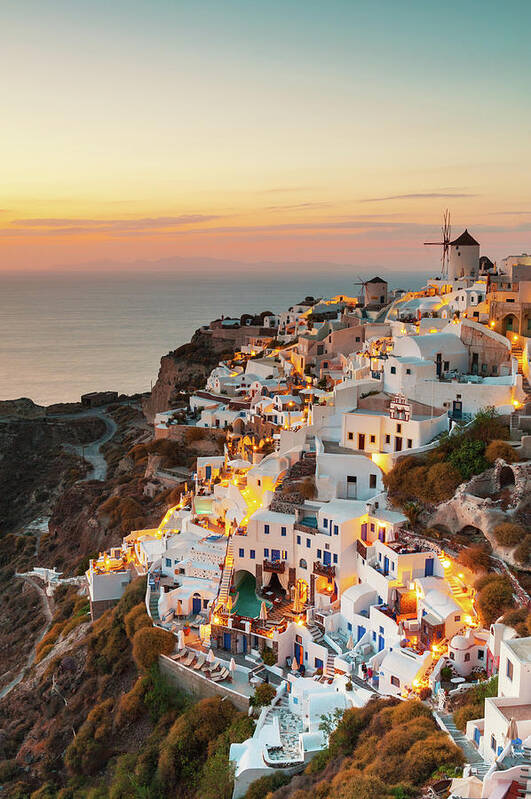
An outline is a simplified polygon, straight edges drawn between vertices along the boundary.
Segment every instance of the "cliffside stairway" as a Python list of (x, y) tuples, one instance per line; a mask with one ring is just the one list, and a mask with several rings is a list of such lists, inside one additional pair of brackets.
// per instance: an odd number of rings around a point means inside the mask
[(492, 764), (486, 762), (469, 739), (455, 725), (452, 714), (437, 713), (434, 715), (440, 719), (449, 735), (457, 746), (461, 749), (467, 763), (469, 763), (480, 779), (483, 779)]
[(329, 652), (327, 658), (323, 673), (326, 678), (334, 678), (335, 674), (335, 653)]
[(319, 627), (312, 623), (308, 624), (308, 629), (312, 636), (313, 641), (316, 643), (321, 643), (324, 637), (324, 633)]
[(227, 545), (221, 580), (219, 588), (217, 605), (226, 605), (229, 595), (234, 569), (233, 549), (232, 538), (229, 538)]
[(160, 622), (160, 618), (158, 606), (158, 602), (160, 594), (159, 591), (151, 590), (149, 601), (150, 609), (150, 613), (152, 620), (155, 625)]

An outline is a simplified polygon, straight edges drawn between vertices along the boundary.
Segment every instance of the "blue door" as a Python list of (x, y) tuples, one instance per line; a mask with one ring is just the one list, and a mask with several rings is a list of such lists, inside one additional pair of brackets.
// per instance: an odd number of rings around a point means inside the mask
[(358, 625), (357, 630), (357, 641), (359, 642), (363, 636), (366, 632), (366, 628), (360, 625)]
[(242, 640), (242, 651), (244, 654), (247, 653), (247, 638), (245, 635)]
[(272, 549), (271, 552), (271, 558), (273, 562), (281, 560), (280, 559), (280, 550), (276, 549)]
[(212, 467), (209, 465), (205, 467), (205, 476), (206, 480), (210, 480), (211, 479)]
[(316, 657), (315, 660), (315, 668), (317, 669), (321, 669), (321, 671), (324, 667), (324, 665), (323, 660)]
[(326, 551), (325, 551), (323, 556), (324, 564), (328, 566), (331, 565), (331, 553)]
[(382, 651), (385, 647), (385, 643), (384, 638), (381, 634), (378, 639), (378, 651)]
[(386, 555), (384, 558), (384, 575), (388, 575), (389, 573), (389, 559)]
[(299, 664), (299, 667), (303, 661), (304, 654), (302, 645), (298, 643), (294, 643), (294, 654), (298, 664)]
[(434, 562), (433, 558), (430, 558), (425, 560), (425, 576), (433, 576)]
[(480, 728), (475, 727), (474, 730), (474, 741), (477, 746), (479, 746), (480, 742), (481, 733), (479, 729)]
[(230, 651), (231, 649), (231, 634), (229, 633), (224, 633), (223, 636), (223, 648), (226, 650)]
[(193, 603), (192, 610), (194, 614), (199, 614), (201, 611), (201, 597), (198, 597), (194, 596), (193, 599)]

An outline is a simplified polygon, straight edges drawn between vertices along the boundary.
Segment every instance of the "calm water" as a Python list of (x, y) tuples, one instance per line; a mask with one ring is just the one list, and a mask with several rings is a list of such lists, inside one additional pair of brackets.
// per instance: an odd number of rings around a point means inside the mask
[[(78, 400), (81, 394), (89, 391), (111, 389), (126, 393), (148, 390), (156, 379), (161, 355), (188, 341), (197, 328), (222, 314), (233, 315), (264, 310), (280, 311), (307, 295), (321, 296), (359, 292), (352, 286), (357, 274), (339, 266), (315, 273), (310, 271), (278, 270), (268, 278), (252, 274), (222, 274), (191, 276), (130, 274), (0, 277), (0, 399), (29, 397), (39, 404)], [(393, 287), (420, 287), (426, 275), (379, 272)]]

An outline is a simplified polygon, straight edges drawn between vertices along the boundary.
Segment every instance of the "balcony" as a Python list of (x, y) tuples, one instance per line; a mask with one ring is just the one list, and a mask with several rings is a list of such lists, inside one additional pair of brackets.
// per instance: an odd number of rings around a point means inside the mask
[(367, 559), (367, 547), (362, 541), (358, 539), (356, 542), (356, 549), (358, 554), (365, 560)]
[(325, 577), (330, 580), (332, 580), (335, 578), (336, 572), (335, 566), (322, 564), (321, 562), (315, 561), (313, 565), (313, 573), (317, 575)]
[(286, 565), (284, 561), (272, 561), (265, 559), (263, 561), (263, 571), (272, 573), (283, 574), (285, 570)]

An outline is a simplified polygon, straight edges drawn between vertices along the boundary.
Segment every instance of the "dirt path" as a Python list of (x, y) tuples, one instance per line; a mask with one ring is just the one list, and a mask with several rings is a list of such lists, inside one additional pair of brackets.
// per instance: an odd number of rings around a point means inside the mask
[(46, 623), (24, 663), (16, 675), (4, 688), (0, 690), (0, 700), (6, 696), (14, 687), (20, 683), (33, 663), (35, 658), (37, 645), (41, 641), (48, 631), (51, 625), (53, 615), (51, 604), (51, 600), (47, 595), (45, 590), (39, 582), (31, 576), (22, 574), (16, 574), (15, 576), (28, 582), (38, 592), (41, 605), (43, 611), (46, 619)]
[(62, 414), (48, 417), (51, 419), (74, 419), (96, 417), (102, 419), (106, 427), (105, 433), (99, 438), (89, 444), (83, 445), (63, 444), (64, 448), (74, 453), (83, 458), (91, 464), (93, 470), (80, 482), (91, 480), (98, 480), (102, 481), (106, 479), (107, 471), (107, 464), (104, 456), (99, 449), (112, 438), (118, 429), (116, 422), (107, 413), (105, 408), (95, 408), (90, 410), (69, 414)]

